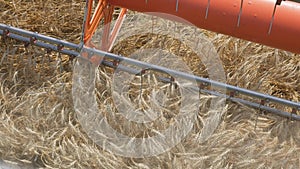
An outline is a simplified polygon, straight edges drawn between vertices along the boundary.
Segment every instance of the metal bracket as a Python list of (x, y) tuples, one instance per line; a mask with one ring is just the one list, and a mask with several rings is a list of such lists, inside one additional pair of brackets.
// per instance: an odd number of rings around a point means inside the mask
[(37, 42), (37, 38), (33, 36), (31, 37), (30, 38), (30, 44), (35, 44)]
[(4, 43), (5, 41), (9, 35), (9, 33), (10, 33), (8, 29), (4, 29), (3, 31), (2, 40)]
[(64, 46), (63, 44), (62, 44), (58, 44), (57, 47), (57, 51), (61, 52), (59, 51), (63, 50)]

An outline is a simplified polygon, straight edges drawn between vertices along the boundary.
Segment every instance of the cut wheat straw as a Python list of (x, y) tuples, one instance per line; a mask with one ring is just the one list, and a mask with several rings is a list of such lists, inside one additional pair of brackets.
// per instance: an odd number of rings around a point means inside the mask
[[(54, 168), (202, 168), (300, 168), (299, 154), (300, 148), (300, 123), (267, 114), (240, 104), (226, 103), (223, 110), (216, 112), (207, 111), (214, 96), (201, 95), (195, 123), (191, 133), (182, 141), (169, 151), (155, 157), (139, 158), (125, 158), (106, 151), (89, 138), (79, 122), (75, 111), (71, 94), (72, 90), (73, 62), (64, 56), (62, 62), (63, 70), (56, 64), (57, 54), (53, 53), (48, 54), (34, 47), (26, 49), (18, 42), (9, 40), (0, 44), (0, 159), (21, 163), (31, 163), (37, 167)], [(294, 54), (214, 33), (202, 31), (204, 35), (212, 40), (220, 56), (226, 75), (227, 83), (299, 102), (300, 98), (300, 56)], [(38, 32), (78, 43), (81, 31), (84, 1), (75, 0), (69, 1), (64, 0), (42, 1), (12, 1), (0, 0), (0, 14), (1, 22), (29, 30)], [(100, 109), (108, 119), (110, 124), (118, 131), (132, 136), (139, 137), (161, 134), (161, 130), (169, 126), (169, 123), (174, 123), (174, 117), (177, 111), (180, 100), (177, 92), (174, 88), (173, 98), (169, 98), (164, 104), (164, 110), (158, 101), (151, 101), (151, 94), (163, 96), (159, 91), (170, 92), (170, 84), (164, 84), (156, 80), (156, 76), (145, 75), (144, 87), (142, 91), (141, 110), (151, 107), (163, 114), (162, 118), (150, 125), (139, 125), (127, 122), (125, 118), (119, 113), (113, 100), (111, 90), (113, 73), (111, 69), (100, 67), (96, 75), (97, 82), (96, 89), (98, 105)], [(128, 56), (138, 49), (163, 45), (165, 49), (179, 55), (196, 75), (207, 77), (208, 73), (200, 59), (196, 57), (189, 47), (171, 38), (150, 34), (142, 36), (133, 36), (116, 45), (112, 52)], [(139, 105), (140, 78), (136, 77), (132, 82), (130, 93), (124, 93), (132, 96), (133, 102)], [(215, 117), (219, 122), (214, 132), (206, 139), (205, 134), (201, 132), (204, 127), (211, 128), (215, 124), (205, 119), (217, 113), (221, 115)], [(112, 113), (104, 112), (108, 108), (112, 109)], [(118, 94), (119, 99), (128, 99)], [(184, 26), (178, 30), (186, 31)]]

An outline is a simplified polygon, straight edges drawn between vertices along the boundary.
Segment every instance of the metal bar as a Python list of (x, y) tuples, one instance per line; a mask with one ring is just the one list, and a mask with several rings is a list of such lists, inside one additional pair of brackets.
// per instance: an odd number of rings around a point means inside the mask
[(125, 57), (102, 51), (90, 48), (84, 48), (85, 52), (92, 53), (96, 55), (103, 56), (107, 58), (118, 60), (134, 65), (138, 66), (144, 69), (147, 68), (155, 69), (159, 69), (170, 74), (174, 76), (176, 76), (189, 80), (195, 80), (200, 83), (205, 83), (214, 87), (221, 89), (225, 89), (231, 91), (236, 91), (240, 94), (246, 95), (252, 97), (258, 98), (263, 100), (267, 100), (273, 102), (296, 108), (300, 108), (300, 103), (298, 103), (283, 99), (269, 95), (260, 93), (253, 91), (247, 89), (241, 88), (223, 83), (200, 77), (186, 73), (174, 70), (159, 66), (143, 62), (133, 59)]
[(0, 23), (0, 29), (3, 30), (7, 30), (11, 33), (19, 34), (23, 36), (30, 37), (28, 38), (32, 37), (36, 38), (38, 40), (44, 41), (50, 43), (60, 45), (58, 44), (62, 44), (65, 47), (67, 47), (74, 50), (78, 51), (79, 49), (79, 45), (75, 44), (65, 41), (54, 38), (47, 36), (36, 33), (29, 31), (21, 29), (14, 27), (13, 27), (3, 24)]
[[(60, 53), (75, 57), (79, 55), (79, 54), (77, 51), (73, 51), (78, 47), (79, 49), (79, 45), (76, 45), (76, 48), (72, 48), (72, 50), (65, 49), (59, 50), (58, 50), (57, 46), (50, 44), (39, 41), (36, 41), (33, 45), (47, 49), (49, 49), (53, 51), (60, 52)], [(24, 42), (30, 43), (30, 38), (28, 37), (23, 37), (23, 36), (12, 33), (11, 33), (7, 36), (13, 39), (15, 39)], [(52, 40), (57, 42), (57, 43), (54, 44), (59, 44), (58, 42), (59, 42), (62, 41), (57, 39), (53, 38), (52, 39)], [(0, 35), (3, 35), (3, 30), (0, 30)], [(75, 46), (75, 44), (72, 44), (72, 46)], [(70, 44), (72, 43), (67, 43)]]
[(240, 98), (232, 97), (229, 96), (218, 92), (207, 90), (201, 90), (200, 92), (206, 93), (207, 94), (214, 95), (220, 97), (226, 98), (226, 99), (231, 101), (234, 102), (239, 103), (255, 108), (267, 111), (280, 116), (294, 119), (300, 121), (300, 116), (296, 114), (294, 114), (287, 112), (283, 111), (263, 105), (246, 100)]
[[(155, 65), (143, 62), (129, 58), (102, 51), (91, 48), (84, 47), (82, 50), (89, 53), (111, 59), (117, 60), (138, 66), (142, 69), (154, 69), (169, 73), (171, 75), (176, 77), (180, 77), (189, 80), (195, 80), (199, 83), (204, 83), (220, 89), (226, 89), (230, 91), (238, 92), (240, 94), (249, 96), (254, 98), (258, 98), (262, 100), (268, 100), (268, 101), (280, 104), (300, 110), (300, 103), (287, 100), (265, 94), (234, 86), (219, 82), (182, 72)], [(79, 52), (75, 51), (80, 48), (80, 46), (69, 42), (62, 41), (58, 39), (52, 38), (43, 35), (43, 39), (45, 42), (54, 43), (55, 45), (42, 42), (37, 40), (36, 42), (32, 44), (40, 47), (50, 49), (68, 55), (81, 57)], [(22, 35), (25, 31), (25, 35), (32, 34), (32, 32), (21, 30), (18, 34), (10, 33), (6, 36), (18, 40), (25, 42), (30, 43), (31, 37), (23, 37)], [(59, 50), (57, 46), (55, 46), (61, 44), (71, 47), (70, 51), (66, 49)], [(268, 111), (272, 112), (276, 114), (281, 114), (286, 117), (287, 113), (280, 113), (280, 111), (270, 110), (273, 108), (264, 108)], [(7, 28), (7, 26), (2, 26), (0, 29), (0, 35), (3, 35), (3, 29)], [(131, 71), (136, 74), (138, 71), (130, 68), (126, 68), (126, 70)], [(256, 103), (250, 103), (243, 102), (243, 103), (257, 107)], [(119, 65), (118, 68), (125, 69), (123, 65)], [(40, 37), (40, 35), (35, 33), (36, 37)], [(12, 30), (18, 31), (18, 29), (9, 29)], [(238, 102), (240, 101), (236, 98), (235, 98)], [(261, 104), (260, 107), (264, 107)]]
[[(219, 97), (225, 98), (230, 101), (243, 104), (247, 106), (259, 109), (284, 117), (289, 118), (291, 118), (295, 120), (300, 121), (300, 116), (296, 114), (293, 114), (283, 111), (273, 108), (263, 105), (246, 100), (239, 98), (234, 97), (230, 97), (229, 95), (224, 94), (214, 91), (204, 89), (200, 89), (197, 87), (189, 87), (193, 90), (198, 91), (204, 94), (213, 95)], [(136, 75), (140, 73), (138, 70), (121, 65), (119, 65), (118, 68), (118, 70), (124, 71), (131, 74), (135, 74)], [(163, 77), (158, 77), (158, 81), (159, 80), (166, 83), (174, 83), (171, 79)], [(104, 60), (102, 64), (105, 66), (111, 67), (113, 68), (115, 67), (113, 63), (109, 61)]]

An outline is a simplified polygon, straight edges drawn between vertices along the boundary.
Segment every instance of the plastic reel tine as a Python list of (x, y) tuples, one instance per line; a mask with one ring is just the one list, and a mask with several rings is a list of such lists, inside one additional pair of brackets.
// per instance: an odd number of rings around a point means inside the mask
[(61, 52), (59, 51), (63, 50), (64, 46), (62, 44), (58, 44), (57, 46), (58, 56), (58, 61), (60, 72), (61, 74), (63, 71), (63, 67)]
[(59, 70), (61, 74), (63, 72), (62, 59), (61, 54), (59, 51), (58, 55), (56, 67), (60, 66), (59, 67)]
[[(259, 113), (256, 113), (255, 123), (254, 130), (255, 131), (256, 131), (258, 119)], [(261, 112), (261, 109), (259, 109), (259, 112)]]
[(50, 58), (49, 53), (50, 55), (51, 51), (52, 50), (46, 49), (43, 50), (43, 55), (41, 59), (41, 63), (43, 68), (41, 71), (43, 71), (43, 75), (46, 71), (46, 67), (49, 66), (50, 66)]
[(45, 60), (47, 53), (47, 52), (45, 48), (43, 51), (43, 56), (41, 60), (41, 63), (43, 67), (45, 64)]
[(240, 27), (240, 22), (242, 14), (243, 8), (244, 0), (241, 0), (240, 9), (238, 16), (237, 25), (237, 27)]
[[(70, 56), (69, 55), (69, 59), (67, 63), (69, 64), (68, 67), (72, 69), (70, 70), (73, 71), (73, 67), (76, 56), (72, 56), (74, 55)], [(101, 64), (102, 64), (102, 63), (101, 62)]]
[(34, 50), (33, 61), (32, 59), (34, 68), (38, 67), (37, 66), (37, 59), (39, 56), (39, 52), (41, 51), (37, 50), (38, 49), (34, 47), (33, 50)]
[(140, 73), (140, 93), (139, 97), (140, 95), (140, 99), (139, 103), (142, 108), (141, 101), (143, 98), (142, 99), (143, 85), (143, 76), (146, 72), (146, 69), (142, 69)]
[(47, 56), (46, 54), (47, 58), (47, 62), (48, 61), (47, 65), (50, 65), (51, 61), (51, 56), (50, 58), (52, 50), (50, 49), (46, 49)]
[(209, 10), (210, 6), (210, 0), (208, 0), (206, 9), (205, 14), (205, 19), (209, 18), (208, 17)]
[(14, 55), (16, 51), (16, 48), (12, 48), (14, 47), (11, 45), (6, 45), (6, 51), (5, 51), (1, 60), (1, 64), (4, 64), (6, 60), (6, 63), (9, 63), (9, 56), (10, 54)]
[[(292, 110), (290, 114), (290, 121), (292, 121), (293, 117), (292, 119), (293, 114), (297, 115), (297, 108), (293, 107), (295, 108), (292, 108)], [(299, 109), (300, 111), (300, 108)]]
[[(263, 114), (264, 110), (261, 109), (261, 106), (263, 106), (267, 104), (268, 102), (269, 104), (269, 100), (267, 99), (262, 99), (260, 102), (259, 108), (258, 108), (260, 113)], [(259, 113), (256, 113), (255, 128), (254, 130), (256, 131), (257, 124), (258, 120)]]
[(38, 53), (38, 52), (37, 48), (32, 44), (36, 43), (37, 39), (35, 37), (31, 37), (30, 40), (30, 46), (32, 47), (30, 47), (32, 51), (30, 56), (30, 61), (29, 59), (30, 63), (29, 64), (35, 68), (36, 66), (36, 56)]
[(29, 68), (32, 64), (32, 59), (33, 55), (32, 57), (32, 51), (30, 51), (28, 56), (29, 56), (27, 63), (27, 64)]
[(170, 95), (173, 96), (175, 95), (175, 90), (177, 87), (177, 83), (175, 82), (175, 78), (171, 76), (170, 81)]
[[(11, 49), (10, 54), (12, 54), (12, 56), (16, 56), (16, 52), (18, 51), (18, 47), (17, 46), (13, 47), (15, 46), (12, 46), (12, 51)], [(12, 67), (15, 67), (13, 66), (13, 62), (14, 61), (10, 62)], [(8, 58), (7, 59), (8, 61)]]
[(27, 59), (25, 56), (25, 61), (26, 59), (28, 60), (23, 62), (27, 62), (26, 66), (28, 67), (31, 63), (31, 53), (29, 47), (30, 49), (30, 43), (26, 42), (24, 44), (25, 53), (27, 57)]
[(4, 51), (2, 57), (0, 61), (0, 65), (3, 65), (5, 60), (8, 56), (7, 57), (8, 53), (7, 51), (8, 51), (7, 49), (5, 53)]
[[(30, 44), (27, 48), (27, 50), (26, 54), (28, 57), (27, 56), (27, 61), (25, 62), (27, 62), (25, 70), (26, 78), (27, 79), (32, 79), (32, 76), (30, 74), (34, 72), (35, 64), (34, 66), (35, 51), (33, 46), (31, 45)], [(27, 83), (31, 82), (28, 80), (27, 80), (26, 84)]]
[[(256, 131), (258, 119), (259, 113), (256, 113), (256, 117), (255, 122), (254, 131)], [(259, 107), (259, 112), (262, 112), (261, 107), (261, 106), (265, 104), (265, 100), (261, 100)]]
[(6, 56), (6, 63), (5, 64), (9, 67), (7, 68), (11, 68), (9, 69), (8, 70), (9, 77), (12, 77), (12, 73), (13, 75), (11, 67), (12, 68), (13, 67), (13, 63), (9, 61), (9, 56), (11, 53), (10, 49), (8, 48), (7, 52), (5, 58)]
[(19, 56), (19, 61), (23, 63), (24, 61), (24, 53), (20, 53)]
[(277, 1), (274, 6), (274, 7), (271, 20), (269, 26), (268, 35), (270, 35), (272, 30), (273, 25), (275, 17), (276, 9), (277, 9), (277, 5), (280, 5), (281, 2)]
[[(7, 57), (5, 56), (6, 54), (3, 50), (2, 58), (1, 56), (0, 62), (0, 66), (3, 65), (4, 57)], [(2, 52), (1, 50), (0, 52)]]

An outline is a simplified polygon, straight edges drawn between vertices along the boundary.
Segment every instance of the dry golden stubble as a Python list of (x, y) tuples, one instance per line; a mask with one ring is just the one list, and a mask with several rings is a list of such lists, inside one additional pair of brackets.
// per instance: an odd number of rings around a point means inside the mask
[[(191, 168), (274, 168), (278, 167), (289, 168), (299, 168), (299, 144), (300, 136), (298, 123), (272, 116), (259, 115), (256, 130), (254, 130), (256, 116), (251, 113), (260, 111), (242, 105), (230, 104), (225, 119), (209, 141), (203, 144), (199, 144), (189, 137), (170, 152), (156, 157), (143, 159), (133, 159), (121, 158), (102, 150), (98, 147), (85, 135), (77, 121), (72, 106), (70, 96), (71, 72), (58, 73), (49, 81), (43, 81), (35, 88), (25, 88), (21, 95), (16, 94), (24, 82), (26, 74), (21, 75), (27, 62), (20, 62), (14, 67), (0, 65), (1, 78), (0, 85), (0, 152), (1, 158), (14, 161), (32, 162), (48, 168), (97, 168), (101, 167), (112, 168), (170, 168), (174, 167)], [(219, 52), (228, 76), (228, 83), (260, 91), (299, 102), (299, 56), (283, 51), (277, 50), (229, 37), (208, 32)], [(60, 14), (68, 16), (69, 10), (65, 12), (60, 9), (52, 10), (58, 8), (59, 4), (70, 4), (70, 1), (32, 1), (28, 2), (14, 1), (0, 1), (2, 11), (0, 15), (2, 21), (23, 28), (45, 33), (73, 41), (79, 40), (82, 18), (82, 13), (72, 20), (60, 20), (51, 12), (60, 11)], [(32, 14), (25, 14), (32, 12), (41, 12), (33, 8), (46, 9), (42, 14), (51, 13), (45, 24)], [(99, 93), (106, 103), (110, 101), (109, 94), (105, 89), (110, 83), (104, 79), (102, 88)], [(111, 78), (108, 70), (102, 70), (101, 77)], [(9, 65), (13, 65), (19, 59), (10, 56), (10, 61)], [(3, 45), (1, 44), (1, 52), (0, 59), (8, 60), (3, 55)], [(47, 77), (50, 72), (44, 71), (39, 77)], [(73, 14), (83, 10), (81, 4), (79, 9), (73, 10)], [(198, 115), (201, 120), (205, 111), (205, 105), (203, 112)], [(78, 1), (71, 1), (77, 4), (83, 3)], [(198, 72), (205, 74), (204, 70)], [(202, 127), (201, 121), (198, 128)], [(195, 65), (192, 69), (198, 69)], [(70, 33), (70, 29), (75, 31)], [(198, 131), (196, 126), (195, 133)]]

